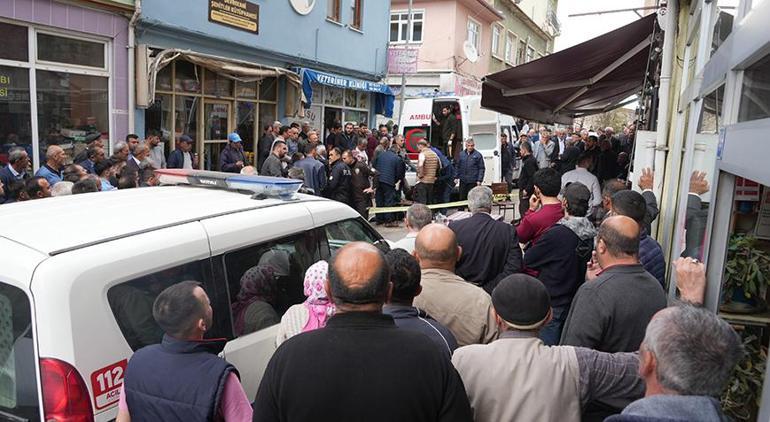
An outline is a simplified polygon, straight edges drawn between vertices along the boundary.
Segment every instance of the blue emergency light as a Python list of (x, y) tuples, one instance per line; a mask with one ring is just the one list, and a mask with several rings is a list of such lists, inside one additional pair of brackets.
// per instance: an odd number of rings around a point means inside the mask
[(255, 195), (262, 195), (270, 197), (277, 197), (284, 200), (295, 199), (296, 194), (302, 186), (302, 180), (253, 175), (244, 175), (222, 172), (182, 169), (160, 169), (155, 171), (162, 185), (185, 185), (251, 192)]

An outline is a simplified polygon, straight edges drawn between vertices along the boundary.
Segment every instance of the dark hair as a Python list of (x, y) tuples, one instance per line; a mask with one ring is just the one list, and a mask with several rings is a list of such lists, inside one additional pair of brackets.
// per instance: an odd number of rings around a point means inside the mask
[(385, 258), (390, 271), (391, 279), (393, 286), (392, 301), (410, 303), (417, 294), (420, 286), (421, 276), (421, 270), (418, 261), (410, 254), (402, 249), (394, 249), (386, 253)]
[(92, 146), (87, 148), (86, 155), (88, 159), (92, 159), (92, 158), (96, 157), (98, 150), (102, 148)]
[(89, 177), (75, 183), (72, 189), (72, 195), (77, 194), (93, 192), (100, 192), (100, 187), (94, 179), (93, 177)]
[(390, 279), (390, 272), (382, 252), (377, 250), (380, 258), (374, 275), (370, 280), (366, 280), (365, 284), (352, 288), (344, 281), (346, 275), (339, 274), (336, 269), (336, 262), (339, 254), (335, 254), (331, 259), (329, 263), (329, 281), (335, 303), (361, 304), (384, 303), (388, 288), (388, 283)]
[(74, 183), (72, 184), (77, 183), (80, 179), (79, 168), (78, 170), (79, 165), (75, 164), (71, 164), (66, 167), (63, 172), (62, 180), (67, 181)]
[(289, 132), (292, 128), (291, 126), (281, 126), (280, 130), (279, 131), (279, 135), (283, 136), (285, 134)]
[(379, 126), (378, 124), (378, 129), (380, 129), (384, 127), (387, 128), (387, 125), (385, 124), (380, 124)]
[(291, 128), (300, 128), (300, 124), (299, 123), (295, 121), (296, 122), (292, 122), (290, 125)]
[(540, 189), (542, 195), (549, 197), (557, 197), (561, 189), (561, 176), (557, 170), (550, 168), (543, 168), (536, 172), (533, 177), (533, 185)]
[(270, 150), (275, 150), (276, 146), (281, 145), (286, 145), (286, 142), (279, 139), (280, 140), (275, 140), (272, 146), (272, 149)]
[(590, 190), (583, 184), (579, 182), (574, 182), (569, 184), (564, 188), (563, 195), (564, 198), (567, 202), (567, 212), (570, 216), (583, 217), (588, 214), (589, 204), (591, 196)]
[(124, 167), (118, 180), (118, 189), (134, 188), (138, 187), (138, 181), (139, 175), (137, 171)]
[(602, 197), (612, 198), (616, 193), (627, 189), (626, 185), (623, 181), (616, 179), (612, 179), (604, 182), (602, 190)]
[(41, 176), (34, 176), (26, 180), (24, 185), (24, 189), (30, 198), (35, 198), (39, 192), (43, 191), (42, 190), (40, 183), (41, 180), (46, 180)]
[(135, 134), (127, 134), (125, 138), (125, 142), (128, 143), (130, 139), (139, 139), (139, 136)]
[(152, 129), (147, 131), (147, 137), (159, 137), (161, 136), (159, 131), (154, 129)]
[(593, 163), (594, 158), (593, 155), (586, 153), (581, 153), (578, 157), (577, 162), (580, 167), (590, 167)]
[(293, 154), (291, 158), (292, 162), (296, 162), (301, 160), (305, 157), (304, 156), (301, 152), (297, 152)]
[(106, 159), (101, 161), (94, 164), (94, 173), (98, 176), (99, 176), (107, 170), (111, 168), (115, 163), (116, 162), (111, 159)]
[(201, 283), (194, 281), (183, 281), (172, 285), (163, 290), (157, 297), (154, 302), (152, 311), (153, 317), (162, 330), (173, 337), (182, 338), (186, 337), (192, 331), (197, 320), (205, 316), (206, 308), (199, 298), (194, 295), (195, 288), (201, 287)]
[(335, 121), (332, 126), (332, 129), (338, 129), (342, 128), (342, 126), (340, 122), (336, 120)]
[(640, 193), (630, 190), (623, 190), (612, 195), (612, 207), (615, 212), (620, 215), (626, 216), (633, 219), (641, 226), (646, 214), (646, 202)]
[(638, 235), (634, 237), (628, 237), (605, 222), (599, 228), (597, 236), (597, 240), (603, 240), (610, 255), (617, 257), (622, 255), (631, 256), (638, 256), (640, 243)]
[(267, 124), (263, 126), (263, 131), (265, 131), (272, 128), (272, 124)]
[(335, 153), (341, 157), (342, 153), (341, 149), (338, 147), (333, 147), (330, 152), (332, 151), (337, 152)]
[(17, 180), (12, 180), (9, 184), (5, 186), (4, 190), (7, 198), (13, 201), (18, 201), (22, 193), (25, 192), (25, 183), (21, 181)]
[(309, 156), (315, 150), (316, 146), (310, 143), (309, 143), (304, 146), (304, 152), (306, 156)]
[[(530, 153), (532, 153), (532, 147), (530, 143), (531, 142), (525, 141), (523, 142), (521, 142), (519, 147), (520, 149), (524, 149)], [(523, 135), (521, 136), (525, 136), (527, 135)]]

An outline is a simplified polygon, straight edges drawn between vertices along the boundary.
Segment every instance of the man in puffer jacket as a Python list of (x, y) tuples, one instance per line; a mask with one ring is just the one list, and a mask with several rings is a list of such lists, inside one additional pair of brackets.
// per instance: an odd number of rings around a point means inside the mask
[(651, 238), (644, 228), (644, 222), (647, 209), (645, 198), (637, 192), (629, 190), (624, 190), (613, 194), (612, 199), (611, 212), (615, 215), (620, 215), (629, 217), (635, 220), (640, 227), (640, 235), (639, 260), (645, 270), (658, 280), (665, 289), (665, 276), (666, 264), (664, 255), (660, 244), (655, 239)]
[(593, 239), (596, 234), (596, 230), (591, 222), (584, 216), (588, 213), (591, 193), (586, 186), (578, 182), (572, 182), (563, 191), (562, 205), (566, 212), (566, 216), (546, 231), (526, 252), (523, 259), (527, 273), (535, 275), (547, 288), (551, 299), (552, 309), (552, 320), (540, 330), (540, 337), (546, 345), (558, 345), (564, 323), (569, 313), (570, 306), (579, 286), (585, 281), (586, 267), (593, 250)]

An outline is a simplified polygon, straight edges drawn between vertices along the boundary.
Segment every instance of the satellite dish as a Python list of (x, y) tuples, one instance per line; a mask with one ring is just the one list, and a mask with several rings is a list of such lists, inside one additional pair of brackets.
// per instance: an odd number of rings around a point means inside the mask
[(463, 45), (463, 49), (465, 56), (469, 62), (474, 63), (478, 61), (479, 57), (478, 53), (475, 47), (471, 42), (466, 40)]

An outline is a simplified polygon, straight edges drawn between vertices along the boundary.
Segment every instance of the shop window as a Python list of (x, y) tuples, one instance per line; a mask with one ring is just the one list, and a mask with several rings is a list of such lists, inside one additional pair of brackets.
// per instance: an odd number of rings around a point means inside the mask
[[(237, 112), (236, 131), (240, 136), (243, 142), (244, 151), (254, 152), (254, 147), (255, 119), (256, 103), (239, 101), (237, 105)], [(246, 159), (252, 165), (254, 164), (253, 160)]]
[(194, 140), (197, 139), (198, 109), (199, 98), (182, 96), (175, 96), (175, 138), (185, 134), (189, 136)]
[(467, 33), (466, 40), (470, 42), (476, 49), (477, 51), (479, 50), (481, 34), (481, 28), (479, 23), (471, 19), (468, 19), (467, 24)]
[(227, 318), (227, 305), (224, 300), (217, 300), (217, 286), (215, 286), (210, 273), (210, 265), (208, 259), (185, 264), (141, 277), (111, 287), (107, 292), (107, 296), (110, 307), (123, 336), (131, 349), (135, 351), (145, 346), (160, 342), (164, 333), (152, 317), (152, 307), (157, 296), (166, 288), (180, 282), (189, 280), (199, 282), (208, 295), (213, 309), (214, 325), (206, 334), (206, 338), (225, 338), (229, 325)]
[(228, 120), (230, 108), (229, 104), (215, 103), (207, 103), (204, 108), (205, 124), (205, 140), (226, 140), (228, 133)]
[(192, 93), (201, 93), (199, 68), (191, 63), (181, 60), (177, 60), (175, 63), (176, 76), (175, 81), (175, 89), (177, 92)]
[(344, 121), (349, 122), (364, 123), (368, 123), (368, 118), (367, 120), (368, 113), (363, 111), (350, 110), (346, 110), (345, 113)]
[(305, 272), (310, 265), (320, 260), (317, 230), (304, 233), (227, 253), (223, 257), (226, 278), (229, 289), (234, 335), (237, 337), (264, 329), (278, 324), (281, 317), (291, 305), (305, 301), (303, 281)]
[(263, 79), (259, 83), (259, 99), (265, 101), (277, 101), (277, 78), (273, 77), (268, 77)]
[(368, 109), (369, 107), (369, 96), (370, 96), (369, 92), (361, 91), (356, 91), (358, 96), (358, 100), (357, 105), (358, 108)]
[(757, 62), (745, 69), (743, 76), (743, 84), (738, 116), (738, 122), (755, 120), (770, 117), (770, 55), (766, 55)]
[(31, 115), (30, 106), (29, 73), (28, 69), (0, 66), (0, 163), (7, 163), (7, 155), (13, 147), (22, 147), (26, 149), (30, 157), (32, 157), (31, 140)]
[(41, 155), (49, 144), (60, 144), (71, 159), (74, 155), (75, 145), (84, 143), (92, 137), (102, 132), (108, 132), (109, 125), (108, 118), (108, 78), (38, 70), (36, 73), (37, 83), (38, 125), (41, 142)]
[(28, 62), (28, 28), (26, 27), (0, 22), (0, 33), (2, 33), (5, 40), (3, 48), (0, 51), (0, 59), (3, 59)]
[(204, 82), (204, 94), (208, 96), (225, 97), (233, 97), (233, 91), (234, 81), (219, 74), (211, 71), (206, 70)]
[(156, 94), (154, 103), (145, 111), (145, 121), (146, 129), (158, 131), (161, 135), (161, 139), (166, 145), (170, 145), (172, 150), (175, 146), (171, 138), (172, 124), (172, 96), (168, 94)]
[(356, 108), (357, 106), (357, 92), (354, 90), (345, 90), (345, 106), (348, 107)]
[(259, 111), (258, 124), (259, 122), (260, 135), (262, 130), (266, 125), (270, 125), (276, 121), (276, 105), (264, 103), (260, 103), (258, 113)]
[(323, 86), (316, 83), (311, 83), (311, 88), (313, 95), (313, 103), (320, 104), (324, 103), (324, 88)]
[(172, 73), (173, 65), (169, 64), (158, 71), (156, 78), (156, 91), (172, 91)]
[(236, 87), (236, 96), (240, 98), (257, 99), (257, 87), (256, 83), (252, 82), (245, 83), (243, 82), (237, 82)]
[(724, 84), (717, 89), (713, 91), (704, 98), (702, 108), (698, 129), (698, 133), (710, 134), (714, 134), (718, 133), (722, 120), (724, 92)]
[(341, 4), (342, 0), (328, 0), (327, 19), (331, 20), (335, 22), (341, 22)]
[(350, 26), (355, 29), (360, 30), (362, 29), (362, 16), (363, 0), (351, 0), (351, 7), (352, 9)]
[(344, 90), (342, 88), (330, 87), (325, 87), (325, 103), (329, 105), (342, 106), (343, 104), (343, 94)]
[(52, 62), (64, 63), (76, 65), (100, 68), (106, 68), (105, 63), (105, 47), (104, 43), (53, 35), (42, 33), (37, 33), (37, 44), (38, 60)]

